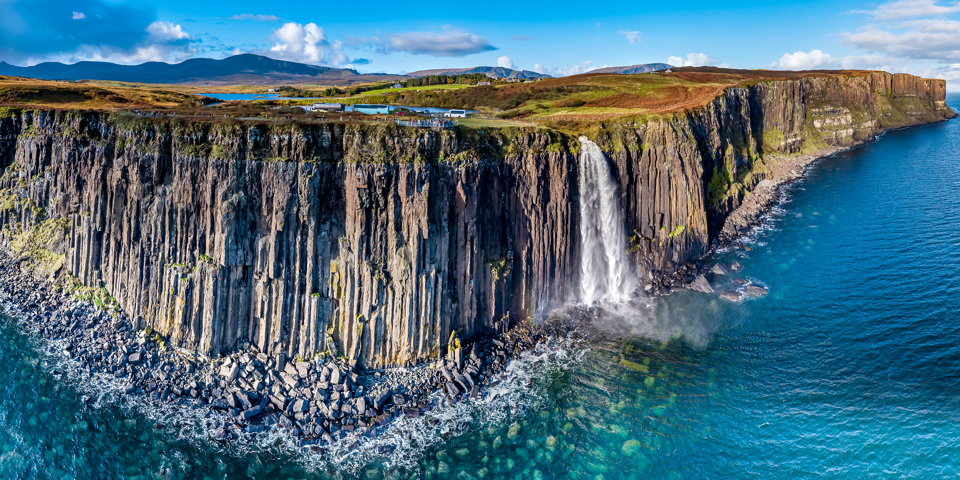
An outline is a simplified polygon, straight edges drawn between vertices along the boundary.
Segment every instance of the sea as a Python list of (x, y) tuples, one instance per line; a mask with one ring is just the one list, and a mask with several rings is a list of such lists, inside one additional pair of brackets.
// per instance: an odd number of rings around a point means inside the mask
[[(567, 338), (555, 339), (515, 360), (485, 398), (434, 410), (419, 418), (401, 418), (374, 437), (354, 437), (320, 453), (299, 446), (281, 432), (227, 444), (216, 440), (215, 423), (200, 410), (171, 410), (148, 407), (121, 394), (123, 388), (106, 379), (86, 377), (62, 352), (62, 346), (36, 338), (18, 326), (15, 311), (3, 314), (0, 327), (0, 479), (596, 479), (945, 478), (960, 474), (960, 119), (949, 122), (888, 132), (871, 142), (813, 163), (805, 179), (784, 188), (780, 203), (741, 246), (720, 251), (715, 260), (727, 266), (739, 261), (743, 269), (710, 278), (718, 290), (737, 290), (745, 281), (768, 288), (768, 295), (734, 302), (698, 292), (683, 291), (649, 301), (642, 314), (582, 329)], [(948, 96), (948, 103), (960, 110), (960, 96)]]

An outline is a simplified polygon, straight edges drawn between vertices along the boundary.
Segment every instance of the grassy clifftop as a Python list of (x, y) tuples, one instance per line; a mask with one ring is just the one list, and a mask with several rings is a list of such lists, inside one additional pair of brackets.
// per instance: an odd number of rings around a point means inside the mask
[(129, 109), (151, 107), (171, 108), (184, 107), (198, 107), (213, 100), (205, 97), (156, 89), (152, 90), (99, 86), (68, 82), (49, 81), (18, 77), (0, 76), (0, 107), (88, 109)]
[[(831, 130), (830, 135), (846, 137), (850, 124), (863, 125), (862, 132), (872, 132), (874, 125), (887, 128), (952, 117), (945, 103), (945, 81), (871, 71), (829, 71), (799, 72), (730, 70), (705, 67), (676, 69), (670, 72), (629, 75), (596, 73), (521, 83), (443, 88), (406, 88), (328, 101), (387, 103), (415, 107), (470, 108), (480, 113), (460, 122), (454, 132), (441, 132), (448, 159), (465, 150), (487, 153), (483, 157), (501, 157), (531, 133), (551, 140), (545, 149), (570, 149), (580, 134), (596, 140), (608, 151), (630, 148), (606, 142), (615, 131), (637, 129), (660, 121), (680, 125), (690, 121), (711, 123), (699, 115), (727, 97), (734, 103), (723, 108), (743, 110), (746, 128), (754, 130), (758, 142), (777, 151), (787, 151), (807, 136), (791, 130), (809, 119), (811, 131)], [(362, 144), (382, 143), (391, 144), (405, 138), (418, 138), (424, 129), (395, 127), (391, 119), (417, 117), (414, 111), (400, 118), (394, 115), (366, 115), (347, 112), (306, 112), (296, 107), (316, 100), (225, 102), (206, 106), (209, 100), (191, 93), (151, 89), (143, 85), (63, 83), (0, 76), (0, 118), (28, 110), (108, 110), (110, 122), (127, 130), (148, 129), (204, 133), (246, 129), (310, 137), (310, 132), (331, 129), (346, 132), (350, 138), (363, 138)], [(397, 156), (377, 154), (376, 161), (407, 161)], [(832, 118), (838, 107), (851, 116), (849, 121)], [(149, 116), (130, 117), (129, 110), (148, 110)], [(410, 161), (430, 156), (418, 151)], [(214, 147), (210, 145), (197, 147), (201, 153)], [(796, 117), (790, 126), (781, 124), (788, 118)]]

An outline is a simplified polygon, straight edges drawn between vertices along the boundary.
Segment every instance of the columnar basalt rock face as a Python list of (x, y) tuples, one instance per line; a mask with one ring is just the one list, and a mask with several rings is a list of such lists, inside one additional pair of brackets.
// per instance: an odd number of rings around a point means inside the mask
[[(576, 155), (562, 151), (547, 151), (549, 135), (518, 132), (516, 154), (500, 155), (488, 145), (465, 142), (464, 148), (487, 149), (490, 159), (459, 154), (453, 133), (406, 131), (387, 133), (334, 125), (299, 127), (195, 126), (195, 131), (177, 131), (182, 125), (133, 129), (107, 121), (106, 116), (37, 113), (4, 123), (4, 131), (21, 131), (15, 152), (7, 194), (20, 195), (45, 208), (51, 217), (71, 219), (66, 266), (84, 285), (105, 286), (124, 308), (178, 345), (212, 355), (228, 352), (243, 338), (269, 353), (285, 352), (292, 358), (330, 349), (368, 366), (405, 364), (440, 355), (453, 329), (463, 337), (503, 329), (510, 314), (523, 315), (545, 308), (547, 300), (568, 300), (567, 284), (576, 278), (578, 238), (567, 230), (575, 224)], [(28, 208), (4, 211), (4, 221), (29, 221)]]
[[(103, 113), (30, 112), (0, 120), (0, 163), (8, 170), (1, 181), (0, 221), (27, 227), (41, 216), (70, 219), (65, 268), (87, 286), (104, 286), (126, 311), (179, 345), (211, 356), (229, 352), (243, 339), (267, 353), (308, 356), (329, 349), (370, 367), (407, 364), (442, 355), (453, 330), (462, 338), (502, 330), (509, 321), (548, 311), (551, 306), (576, 300), (579, 267), (578, 146), (575, 138), (544, 130), (436, 132), (379, 125), (333, 124), (291, 125), (225, 124), (143, 119)], [(954, 115), (944, 104), (944, 82), (871, 72), (862, 76), (817, 76), (729, 89), (704, 108), (635, 126), (603, 129), (597, 141), (606, 151), (619, 184), (630, 253), (640, 276), (653, 281), (706, 254), (726, 218), (763, 177), (767, 163), (832, 146), (849, 146), (873, 137), (884, 129), (937, 121)]]

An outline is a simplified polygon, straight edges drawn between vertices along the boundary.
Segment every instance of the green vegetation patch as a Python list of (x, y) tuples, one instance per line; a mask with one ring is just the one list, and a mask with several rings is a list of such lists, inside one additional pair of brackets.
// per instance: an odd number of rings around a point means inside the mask
[(22, 109), (17, 107), (4, 106), (0, 108), (0, 118), (6, 118), (19, 117), (22, 113)]
[(63, 292), (80, 301), (91, 303), (98, 308), (112, 315), (117, 315), (121, 309), (118, 302), (109, 292), (105, 287), (88, 287), (83, 285), (77, 278), (72, 275), (67, 275), (63, 282)]
[(40, 220), (28, 228), (20, 228), (17, 223), (8, 224), (5, 228), (11, 250), (14, 255), (22, 260), (39, 275), (46, 278), (51, 277), (62, 268), (65, 261), (65, 256), (56, 252), (64, 242), (66, 236), (69, 232), (70, 224), (69, 219), (45, 219), (45, 212), (41, 211)]

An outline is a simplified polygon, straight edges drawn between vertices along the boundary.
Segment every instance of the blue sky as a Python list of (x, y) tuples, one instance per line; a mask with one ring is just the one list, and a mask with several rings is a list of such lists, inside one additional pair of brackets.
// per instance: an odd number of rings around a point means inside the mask
[(902, 0), (879, 2), (813, 0), (776, 3), (748, 0), (731, 3), (711, 1), (656, 2), (611, 0), (602, 3), (553, 1), (499, 2), (486, 1), (458, 2), (425, 0), (378, 5), (366, 2), (273, 2), (238, 0), (232, 2), (87, 0), (0, 0), (0, 59), (21, 66), (47, 61), (103, 60), (124, 63), (151, 61), (177, 62), (194, 56), (220, 58), (243, 51), (308, 63), (355, 68), (361, 71), (401, 73), (430, 68), (500, 65), (558, 75), (580, 73), (598, 67), (658, 62), (692, 65), (718, 65), (739, 68), (874, 68), (960, 81), (960, 3), (931, 0)]

